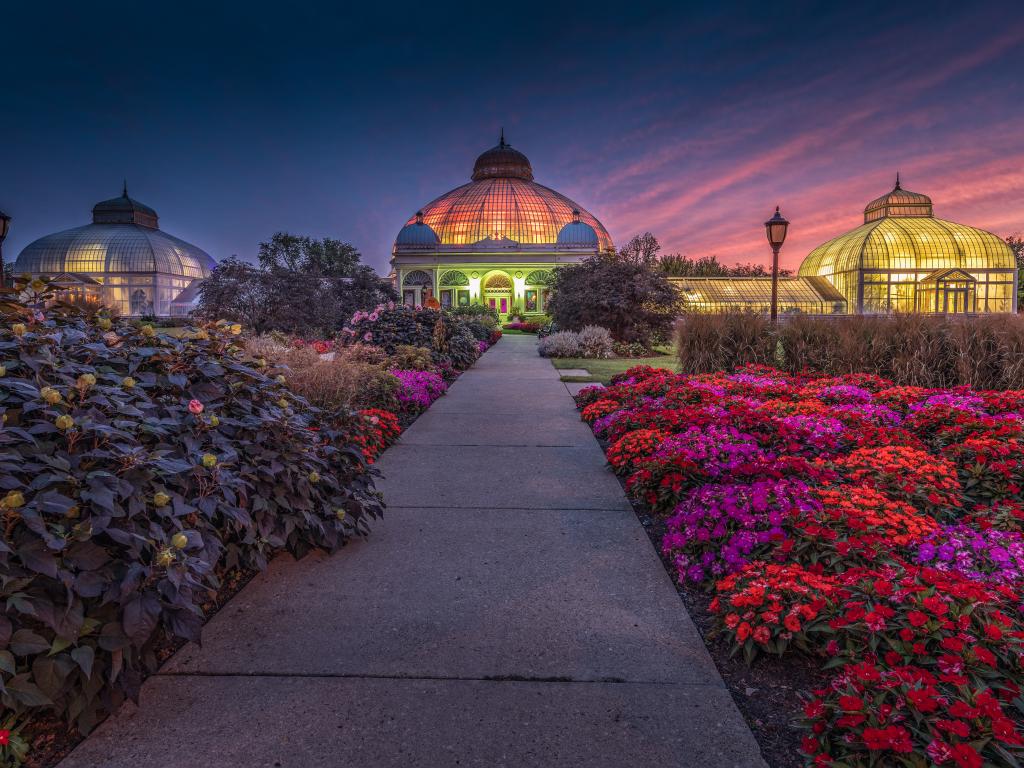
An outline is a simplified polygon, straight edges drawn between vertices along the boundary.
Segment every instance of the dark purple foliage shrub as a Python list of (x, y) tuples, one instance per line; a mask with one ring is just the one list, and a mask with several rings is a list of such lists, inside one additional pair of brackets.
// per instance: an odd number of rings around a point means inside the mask
[[(241, 328), (220, 324), (187, 331), (181, 339), (158, 334), (149, 326), (83, 314), (69, 306), (55, 305), (41, 313), (14, 299), (1, 301), (0, 348), (0, 523), (0, 703), (19, 714), (49, 709), (86, 732), (108, 711), (138, 691), (143, 675), (157, 667), (155, 648), (169, 637), (198, 639), (203, 618), (201, 606), (217, 589), (224, 574), (233, 568), (262, 568), (279, 549), (300, 556), (315, 548), (336, 549), (353, 533), (363, 534), (382, 508), (360, 453), (319, 424), (319, 413), (265, 373), (266, 361), (246, 359), (237, 335)], [(29, 293), (38, 307), (48, 286), (35, 280)]]

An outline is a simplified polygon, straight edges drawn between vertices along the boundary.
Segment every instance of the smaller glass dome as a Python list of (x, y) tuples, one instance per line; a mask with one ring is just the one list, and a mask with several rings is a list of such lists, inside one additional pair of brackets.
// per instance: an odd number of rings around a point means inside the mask
[(870, 202), (865, 208), (865, 224), (888, 216), (919, 217), (933, 217), (933, 207), (931, 198), (925, 195), (905, 190), (901, 186), (898, 172), (894, 189), (890, 192)]
[(424, 216), (422, 211), (417, 211), (415, 221), (404, 226), (400, 231), (395, 241), (396, 245), (409, 246), (427, 246), (432, 247), (438, 245), (440, 241), (435, 231), (424, 222)]
[(561, 228), (557, 236), (557, 244), (568, 246), (597, 247), (599, 243), (598, 235), (594, 228), (580, 219), (581, 214), (579, 209), (572, 209), (573, 220)]

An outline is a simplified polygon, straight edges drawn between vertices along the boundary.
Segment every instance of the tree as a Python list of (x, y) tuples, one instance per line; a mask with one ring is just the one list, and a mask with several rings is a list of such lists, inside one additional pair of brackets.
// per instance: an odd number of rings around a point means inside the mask
[[(711, 255), (692, 259), (681, 254), (667, 254), (659, 260), (658, 265), (662, 272), (671, 277), (770, 277), (771, 272), (762, 265), (749, 263), (745, 264), (737, 263), (731, 267), (720, 263), (715, 255)], [(779, 276), (786, 277), (792, 276), (792, 270), (780, 269)]]
[(268, 241), (260, 244), (258, 254), (259, 265), (265, 270), (281, 270), (289, 272), (298, 272), (325, 277), (351, 277), (360, 264), (361, 254), (352, 244), (330, 238), (315, 240), (307, 236), (297, 236), (284, 232), (277, 232)]
[(1019, 232), (1006, 237), (1006, 242), (1013, 251), (1018, 272), (1017, 295), (1017, 311), (1024, 309), (1024, 237)]
[(657, 255), (661, 248), (660, 242), (651, 232), (645, 232), (630, 239), (624, 246), (619, 249), (618, 254), (623, 260), (638, 264), (651, 265), (657, 261)]
[(235, 255), (217, 264), (211, 275), (200, 284), (198, 305), (200, 314), (209, 319), (221, 319), (236, 320), (258, 333), (270, 331), (280, 308), (268, 274), (250, 263), (239, 260)]
[(350, 244), (328, 238), (318, 240), (279, 232), (258, 247), (259, 267), (233, 257), (221, 263), (200, 287), (199, 313), (206, 318), (237, 320), (258, 333), (277, 330), (308, 337), (329, 336), (338, 331), (356, 310), (364, 310), (399, 298), (393, 287), (381, 280), (371, 268), (359, 262), (359, 252)]
[(552, 282), (553, 295), (548, 305), (550, 314), (563, 329), (578, 330), (587, 325), (597, 325), (608, 329), (616, 340), (650, 343), (657, 337), (666, 338), (681, 309), (680, 294), (664, 275), (651, 264), (623, 254), (601, 254), (590, 257), (581, 263), (564, 267), (556, 271)]

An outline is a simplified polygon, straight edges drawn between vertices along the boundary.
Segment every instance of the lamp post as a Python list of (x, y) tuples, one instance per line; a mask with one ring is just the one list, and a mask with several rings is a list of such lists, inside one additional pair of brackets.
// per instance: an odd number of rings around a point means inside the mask
[(785, 239), (789, 223), (780, 213), (779, 207), (777, 206), (774, 216), (765, 223), (766, 234), (773, 251), (770, 319), (772, 324), (777, 323), (778, 297), (778, 271), (779, 253)]
[(11, 217), (0, 210), (0, 288), (5, 287), (5, 274), (4, 263), (2, 253), (2, 246), (10, 228)]

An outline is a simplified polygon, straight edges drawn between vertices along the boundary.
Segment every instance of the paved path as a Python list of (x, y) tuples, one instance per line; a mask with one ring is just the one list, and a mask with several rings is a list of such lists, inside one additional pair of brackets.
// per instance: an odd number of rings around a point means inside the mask
[(188, 766), (300, 767), (497, 766), (763, 766), (756, 743), (732, 701), (659, 560), (552, 365), (536, 355), (533, 337), (509, 336), (488, 353), (381, 458), (388, 512), (369, 537), (332, 557), (312, 556), (297, 563), (281, 558), (222, 609), (205, 628), (203, 648), (188, 646), (143, 687), (141, 709), (130, 705), (102, 726), (62, 764), (66, 767), (172, 768)]

